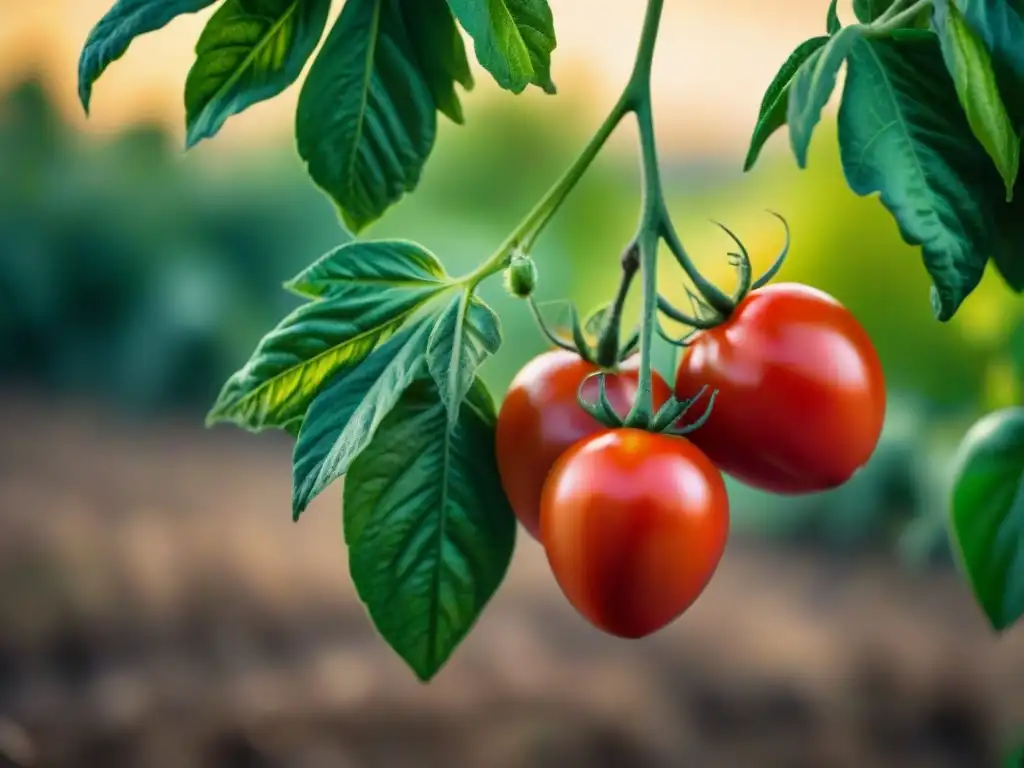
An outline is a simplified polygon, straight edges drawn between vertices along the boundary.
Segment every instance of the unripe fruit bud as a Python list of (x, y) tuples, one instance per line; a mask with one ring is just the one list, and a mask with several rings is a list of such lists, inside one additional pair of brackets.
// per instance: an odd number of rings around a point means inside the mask
[(532, 293), (536, 285), (538, 277), (538, 271), (534, 262), (527, 254), (517, 253), (511, 257), (509, 265), (506, 269), (504, 275), (505, 288), (510, 295), (519, 298), (528, 298)]

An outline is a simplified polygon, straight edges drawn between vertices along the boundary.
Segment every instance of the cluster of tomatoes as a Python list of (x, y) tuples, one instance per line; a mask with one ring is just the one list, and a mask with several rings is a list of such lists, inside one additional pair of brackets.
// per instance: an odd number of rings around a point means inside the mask
[[(707, 422), (684, 437), (630, 428), (607, 429), (581, 407), (577, 394), (595, 400), (597, 367), (568, 350), (541, 353), (518, 372), (502, 405), (497, 423), (497, 457), (503, 487), (522, 526), (544, 546), (554, 577), (571, 604), (598, 629), (623, 638), (640, 638), (661, 629), (689, 608), (708, 585), (722, 557), (729, 531), (729, 503), (722, 472), (751, 486), (783, 495), (823, 491), (843, 484), (871, 457), (879, 439), (885, 415), (885, 383), (876, 350), (863, 327), (837, 300), (819, 290), (797, 284), (775, 284), (750, 292), (723, 323), (696, 336), (684, 351), (674, 382), (677, 399), (691, 398), (704, 387), (718, 393)], [(608, 401), (622, 415), (632, 406), (638, 387), (638, 361), (634, 356), (605, 374)], [(674, 394), (665, 380), (653, 373), (654, 406), (666, 402)]]

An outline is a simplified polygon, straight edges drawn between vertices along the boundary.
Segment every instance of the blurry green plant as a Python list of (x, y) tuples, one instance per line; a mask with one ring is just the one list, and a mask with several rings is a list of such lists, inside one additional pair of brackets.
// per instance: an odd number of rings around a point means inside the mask
[[(649, 78), (664, 0), (649, 0), (633, 72), (619, 98), (575, 162), (487, 258), (459, 274), (422, 245), (395, 238), (348, 239), (290, 280), (286, 287), (305, 301), (262, 338), (247, 364), (229, 378), (208, 417), (254, 431), (277, 427), (295, 435), (293, 514), (297, 517), (315, 495), (345, 474), (345, 531), (355, 585), (382, 634), (424, 681), (439, 671), (500, 584), (514, 547), (515, 521), (499, 480), (493, 441), (495, 411), (479, 371), (501, 346), (503, 329), (478, 289), (534, 245), (625, 117), (637, 119), (643, 172), (640, 223), (624, 250), (617, 296), (586, 327), (571, 313), (572, 342), (556, 341), (609, 370), (638, 348), (640, 384), (628, 414), (616, 414), (606, 399), (580, 405), (605, 425), (684, 435), (706, 421), (711, 408), (689, 428), (676, 426), (696, 397), (655, 407), (652, 385), (659, 315), (705, 332), (727, 323), (746, 297), (777, 274), (789, 243), (767, 271), (755, 278), (747, 248), (728, 229), (740, 286), (729, 295), (699, 272), (679, 238), (668, 208), (655, 142)], [(922, 249), (936, 318), (948, 321), (980, 283), (990, 261), (1016, 293), (1024, 289), (1017, 174), (1023, 113), (1016, 97), (1024, 72), (1024, 11), (1015, 0), (854, 0), (856, 22), (844, 27), (833, 0), (825, 16), (825, 34), (800, 44), (767, 90), (745, 167), (751, 168), (766, 138), (786, 123), (798, 166), (807, 164), (811, 138), (844, 64), (847, 69), (839, 117), (839, 150), (847, 184), (859, 196), (878, 194), (906, 242)], [(358, 235), (419, 184), (439, 134), (439, 113), (456, 125), (465, 122), (457, 87), (474, 87), (461, 32), (471, 37), (476, 58), (500, 87), (517, 94), (533, 85), (551, 95), (555, 27), (547, 0), (348, 0), (328, 32), (329, 0), (223, 0), (205, 25), (185, 89), (187, 143), (211, 137), (229, 117), (284, 90), (312, 62), (300, 92), (295, 128), (298, 151), (312, 180), (331, 198), (347, 227)], [(1024, 613), (1024, 523), (1015, 493), (1024, 472), (1024, 419), (1014, 410), (972, 429), (962, 447), (954, 503), (954, 534), (970, 581), (995, 628), (1003, 629)], [(217, 0), (118, 0), (90, 33), (79, 62), (79, 92), (86, 110), (95, 80), (141, 35), (161, 28), (176, 16), (212, 6)], [(658, 249), (663, 243), (692, 284), (693, 314), (678, 310), (658, 289)], [(620, 333), (622, 309), (635, 275), (642, 284), (642, 313), (636, 337)], [(891, 466), (904, 461), (898, 442), (889, 442)], [(881, 461), (876, 487), (891, 483)], [(842, 496), (827, 501), (842, 509)]]

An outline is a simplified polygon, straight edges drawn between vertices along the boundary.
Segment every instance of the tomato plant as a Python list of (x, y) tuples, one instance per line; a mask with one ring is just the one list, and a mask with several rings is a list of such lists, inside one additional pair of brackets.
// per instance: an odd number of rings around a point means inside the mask
[(778, 493), (803, 493), (827, 490), (845, 483), (871, 456), (881, 435), (885, 412), (885, 384), (880, 362), (868, 335), (854, 317), (835, 299), (816, 289), (796, 284), (774, 284), (752, 291), (723, 323), (697, 334), (684, 352), (675, 383), (677, 396), (695, 392), (704, 384), (720, 392), (716, 407), (704, 426), (690, 437), (722, 470), (752, 486)]
[[(639, 461), (630, 477), (646, 477), (675, 462), (715, 485), (687, 433), (735, 473), (757, 479), (734, 460), (757, 449), (766, 428), (780, 430), (774, 456), (793, 465), (829, 437), (800, 419), (782, 426), (764, 413), (806, 399), (816, 414), (863, 404), (860, 426), (845, 412), (831, 414), (843, 443), (803, 467), (799, 485), (839, 483), (870, 452), (880, 417), (881, 381), (865, 341), (836, 309), (821, 309), (822, 370), (838, 364), (833, 356), (856, 351), (863, 369), (862, 394), (825, 389), (807, 366), (799, 377), (763, 351), (747, 352), (772, 375), (753, 390), (696, 361), (716, 338), (729, 338), (772, 292), (762, 290), (782, 266), (789, 242), (768, 271), (755, 279), (747, 251), (735, 235), (738, 284), (731, 292), (712, 284), (695, 267), (668, 213), (659, 170), (650, 83), (664, 0), (648, 0), (633, 70), (615, 102), (575, 161), (500, 244), (466, 275), (450, 275), (437, 255), (414, 241), (365, 238), (364, 231), (417, 186), (434, 145), (439, 117), (464, 123), (461, 93), (475, 84), (464, 39), (487, 74), (511, 94), (535, 87), (554, 95), (555, 19), (544, 0), (118, 0), (87, 36), (79, 63), (79, 94), (87, 110), (95, 81), (141, 35), (158, 30), (180, 15), (216, 6), (200, 36), (184, 91), (188, 147), (214, 136), (230, 117), (285, 90), (310, 66), (300, 91), (295, 126), (298, 152), (313, 181), (330, 197), (353, 235), (284, 285), (306, 301), (260, 340), (250, 358), (225, 384), (207, 419), (251, 430), (282, 429), (294, 436), (292, 515), (297, 519), (316, 495), (345, 475), (343, 515), (352, 579), (378, 631), (424, 681), (436, 675), (499, 587), (514, 550), (516, 496), (537, 484), (537, 467), (506, 494), (499, 473), (496, 409), (477, 372), (501, 347), (501, 321), (477, 295), (480, 284), (504, 274), (508, 289), (536, 314), (547, 339), (594, 367), (578, 397), (579, 409), (628, 440), (597, 452), (598, 438), (568, 448), (568, 459), (544, 482), (554, 500), (571, 491), (560, 479), (576, 466), (594, 466), (598, 454)], [(798, 166), (806, 165), (811, 137), (846, 65), (839, 115), (839, 149), (848, 186), (858, 195), (878, 195), (907, 243), (919, 247), (932, 282), (931, 305), (938, 320), (949, 320), (976, 286), (990, 260), (1014, 292), (1024, 290), (1024, 207), (1015, 191), (1024, 106), (1024, 9), (1018, 0), (853, 0), (853, 17), (844, 25), (835, 0), (826, 8), (824, 33), (798, 44), (766, 89), (744, 166), (751, 169), (768, 137), (785, 125)], [(619, 125), (629, 117), (637, 122), (642, 171), (641, 212), (635, 234), (620, 252), (621, 281), (613, 298), (581, 321), (575, 312), (568, 340), (546, 328), (531, 297), (541, 270), (529, 257), (535, 243)], [(1017, 489), (1023, 423), (1015, 417), (971, 433), (954, 498), (955, 527), (976, 594), (1000, 630), (1024, 613)], [(665, 603), (642, 602), (625, 614), (610, 591), (595, 602), (579, 597), (580, 574), (605, 573), (614, 554), (640, 545), (600, 537), (570, 565), (562, 536), (582, 519), (624, 520), (626, 506), (658, 511), (630, 516), (629, 531), (650, 531), (656, 520), (675, 520), (693, 504), (664, 473), (620, 507), (612, 499), (566, 502), (548, 523), (553, 567), (583, 610), (612, 629), (643, 633), (663, 622), (692, 595), (720, 544), (720, 524), (710, 522), (690, 571), (663, 574)], [(662, 318), (704, 332), (684, 359), (684, 390), (663, 400), (651, 365), (657, 333), (685, 348), (694, 339), (665, 333)], [(659, 293), (656, 263), (662, 245), (672, 255), (694, 302), (692, 313), (673, 306)], [(636, 352), (635, 394), (622, 398), (616, 364)], [(640, 316), (623, 335), (623, 307), (637, 277), (642, 297)], [(749, 432), (725, 431), (730, 445), (713, 445), (717, 430), (742, 416)], [(760, 328), (763, 340), (794, 338), (783, 328)], [(680, 427), (689, 409), (699, 404), (699, 416)], [(342, 11), (327, 29), (333, 4)]]
[(729, 526), (728, 501), (723, 477), (709, 460), (686, 439), (634, 429), (616, 429), (601, 432), (578, 442), (559, 459), (543, 488), (541, 521), (542, 539), (554, 576), (570, 601), (593, 625), (622, 638), (640, 638), (660, 629), (693, 604), (709, 582), (724, 552)]
[[(543, 484), (554, 463), (573, 444), (603, 429), (603, 425), (581, 407), (578, 398), (580, 393), (589, 400), (596, 400), (599, 384), (593, 376), (601, 370), (596, 363), (587, 361), (574, 351), (557, 349), (539, 355), (524, 366), (512, 381), (499, 411), (496, 428), (497, 461), (503, 487), (514, 511), (525, 529), (535, 538), (539, 536), (540, 501)], [(638, 362), (634, 356), (619, 366), (617, 371), (606, 376), (606, 394), (613, 408), (626, 413), (635, 401), (638, 384)], [(669, 399), (672, 390), (655, 371), (652, 375), (653, 402), (658, 408)]]

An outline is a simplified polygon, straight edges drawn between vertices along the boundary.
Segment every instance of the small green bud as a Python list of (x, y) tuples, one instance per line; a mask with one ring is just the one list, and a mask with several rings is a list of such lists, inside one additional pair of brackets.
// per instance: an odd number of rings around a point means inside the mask
[(517, 253), (512, 256), (509, 264), (504, 273), (504, 281), (507, 292), (512, 296), (523, 299), (527, 298), (532, 294), (538, 279), (538, 270), (533, 260), (527, 254)]

